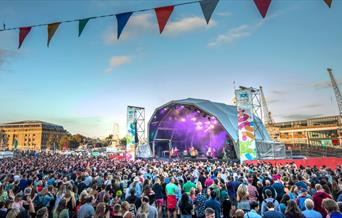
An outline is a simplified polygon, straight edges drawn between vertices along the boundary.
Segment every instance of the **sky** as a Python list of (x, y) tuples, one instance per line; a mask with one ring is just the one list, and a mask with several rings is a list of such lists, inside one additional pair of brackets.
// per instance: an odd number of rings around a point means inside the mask
[[(65, 129), (74, 134), (78, 133), (92, 137), (103, 137), (112, 133), (114, 122), (119, 124), (121, 137), (125, 134), (127, 105), (146, 107), (146, 124), (156, 108), (172, 100), (193, 97), (231, 104), (234, 96), (234, 87), (239, 85), (257, 87), (262, 86), (270, 109), (276, 122), (338, 114), (338, 109), (326, 70), (327, 66), (332, 68), (341, 90), (342, 78), (342, 1), (335, 0), (330, 10), (322, 0), (274, 0), (269, 9), (266, 19), (262, 19), (252, 0), (220, 0), (208, 26), (205, 21), (199, 3), (177, 6), (163, 32), (160, 35), (154, 11), (133, 14), (123, 32), (120, 39), (116, 40), (117, 21), (114, 17), (92, 20), (88, 23), (80, 37), (78, 37), (78, 22), (61, 24), (47, 48), (47, 26), (33, 28), (18, 51), (18, 30), (0, 32), (0, 123), (24, 120), (40, 120), (63, 125)], [(119, 0), (115, 1), (103, 0), (34, 0), (1, 0), (0, 5), (0, 24), (5, 23), (7, 28), (16, 27), (110, 14), (157, 7), (186, 2), (191, 0)]]

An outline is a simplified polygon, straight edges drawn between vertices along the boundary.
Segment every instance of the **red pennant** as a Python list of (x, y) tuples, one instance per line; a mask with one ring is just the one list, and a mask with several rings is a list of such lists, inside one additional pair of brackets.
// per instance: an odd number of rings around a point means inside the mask
[(19, 44), (18, 49), (20, 48), (27, 35), (28, 35), (32, 28), (33, 27), (20, 27), (19, 30), (20, 30), (19, 35)]
[(160, 33), (162, 33), (164, 28), (165, 27), (170, 16), (173, 11), (174, 7), (175, 6), (167, 6), (163, 7), (155, 8), (155, 12), (157, 17), (157, 19), (159, 26)]
[(266, 15), (269, 7), (271, 3), (271, 0), (254, 0), (255, 3), (262, 17), (265, 18)]
[(332, 2), (332, 0), (324, 0), (324, 1), (328, 6), (330, 9)]

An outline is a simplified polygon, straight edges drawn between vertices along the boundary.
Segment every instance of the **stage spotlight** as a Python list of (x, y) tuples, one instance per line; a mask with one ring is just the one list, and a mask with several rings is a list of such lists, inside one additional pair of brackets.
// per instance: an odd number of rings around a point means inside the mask
[(192, 121), (196, 121), (197, 119), (194, 117), (191, 118)]
[(185, 122), (187, 120), (185, 118), (181, 118), (180, 120), (181, 122)]

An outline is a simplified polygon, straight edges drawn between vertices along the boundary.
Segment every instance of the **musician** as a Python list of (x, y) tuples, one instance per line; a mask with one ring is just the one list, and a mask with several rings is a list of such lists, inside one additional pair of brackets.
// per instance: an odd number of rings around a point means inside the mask
[(191, 146), (190, 151), (191, 158), (192, 156), (193, 158), (197, 156), (198, 155), (198, 151), (193, 147), (195, 146)]

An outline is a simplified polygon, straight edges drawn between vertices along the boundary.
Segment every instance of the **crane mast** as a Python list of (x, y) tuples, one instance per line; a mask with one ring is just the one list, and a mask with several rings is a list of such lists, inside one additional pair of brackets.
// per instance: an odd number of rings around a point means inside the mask
[(268, 108), (267, 104), (266, 99), (263, 92), (262, 86), (259, 87), (261, 98), (261, 102), (263, 114), (264, 121), (265, 125), (272, 125), (274, 122), (272, 118), (271, 113), (268, 109)]
[(333, 74), (331, 68), (327, 68), (327, 71), (330, 77), (333, 90), (334, 90), (335, 95), (339, 110), (339, 114), (342, 115), (342, 96), (340, 91)]

